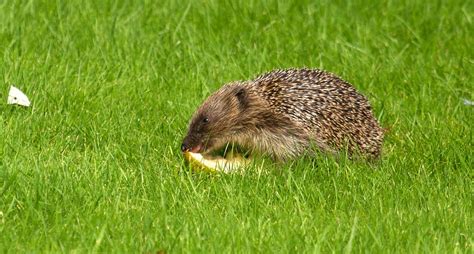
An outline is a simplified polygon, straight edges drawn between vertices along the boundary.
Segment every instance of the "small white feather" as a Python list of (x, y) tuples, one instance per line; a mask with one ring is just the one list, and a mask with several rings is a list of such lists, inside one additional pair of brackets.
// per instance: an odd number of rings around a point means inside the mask
[(30, 102), (27, 96), (21, 91), (17, 88), (13, 86), (11, 86), (10, 89), (7, 102), (9, 104), (18, 105), (22, 106), (29, 107), (31, 103)]

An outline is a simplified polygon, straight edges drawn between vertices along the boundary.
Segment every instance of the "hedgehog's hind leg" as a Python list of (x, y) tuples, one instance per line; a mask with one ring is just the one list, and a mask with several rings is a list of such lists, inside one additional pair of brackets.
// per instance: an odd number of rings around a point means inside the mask
[(332, 145), (328, 144), (328, 142), (322, 139), (316, 135), (311, 135), (309, 139), (308, 152), (309, 156), (315, 156), (319, 154), (324, 154), (336, 157), (340, 157), (340, 151), (335, 147)]

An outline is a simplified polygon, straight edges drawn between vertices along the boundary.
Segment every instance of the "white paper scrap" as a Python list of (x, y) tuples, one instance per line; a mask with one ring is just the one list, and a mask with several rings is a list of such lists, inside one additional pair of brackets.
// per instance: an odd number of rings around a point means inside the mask
[(465, 105), (470, 106), (474, 106), (474, 101), (471, 101), (467, 99), (463, 99), (464, 106)]
[(22, 106), (29, 107), (31, 103), (30, 102), (27, 96), (21, 91), (17, 88), (13, 86), (11, 86), (10, 89), (7, 102), (9, 104), (18, 105)]

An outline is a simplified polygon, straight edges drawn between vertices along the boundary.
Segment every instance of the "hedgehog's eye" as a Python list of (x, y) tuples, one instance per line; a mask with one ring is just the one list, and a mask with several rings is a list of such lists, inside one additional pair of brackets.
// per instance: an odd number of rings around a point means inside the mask
[(205, 123), (208, 123), (209, 121), (209, 119), (208, 118), (204, 118), (202, 121)]

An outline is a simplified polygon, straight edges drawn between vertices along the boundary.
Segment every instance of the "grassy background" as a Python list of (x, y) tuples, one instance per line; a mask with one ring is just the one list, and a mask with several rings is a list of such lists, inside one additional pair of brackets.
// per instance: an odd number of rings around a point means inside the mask
[[(473, 100), (474, 67), (473, 38), (474, 5), (465, 0), (437, 1), (299, 1), (293, 4), (285, 1), (141, 1), (15, 1), (0, 1), (0, 95), (3, 99), (0, 106), (0, 252), (153, 252), (229, 252), (469, 252), (473, 252), (473, 142), (474, 107), (462, 105), (462, 98)], [(270, 69), (302, 66), (322, 68), (338, 74), (352, 83), (369, 98), (382, 125), (392, 129), (385, 140), (383, 159), (375, 165), (346, 161), (335, 161), (331, 158), (302, 159), (279, 167), (267, 162), (260, 167), (251, 168), (243, 175), (210, 175), (189, 173), (178, 150), (189, 118), (201, 101), (225, 82), (247, 79)], [(10, 84), (15, 84), (30, 97), (33, 106), (27, 109), (5, 105)]]

